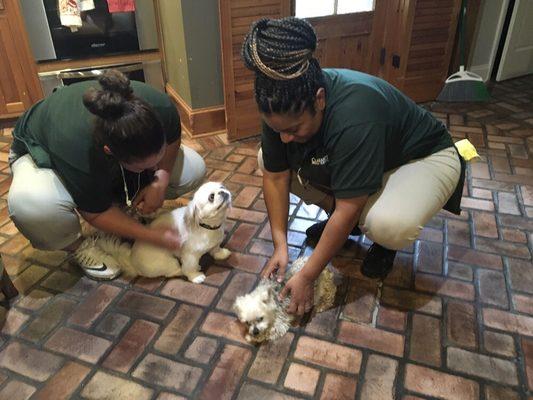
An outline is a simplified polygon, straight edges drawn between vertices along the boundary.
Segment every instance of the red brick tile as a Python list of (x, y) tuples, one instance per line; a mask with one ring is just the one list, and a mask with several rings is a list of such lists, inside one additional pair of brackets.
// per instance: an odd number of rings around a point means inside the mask
[(507, 308), (509, 304), (504, 276), (502, 272), (482, 269), (477, 269), (477, 277), (479, 284), (479, 289), (480, 299), (482, 302)]
[(494, 204), (492, 201), (484, 200), (477, 199), (468, 197), (463, 197), (461, 203), (461, 207), (470, 209), (490, 211), (494, 211)]
[(186, 400), (186, 398), (181, 396), (176, 395), (166, 392), (162, 392), (164, 393), (160, 393), (156, 400)]
[(526, 185), (521, 185), (520, 188), (524, 204), (525, 205), (529, 206), (533, 206), (533, 184), (532, 186)]
[(488, 165), (487, 163), (479, 162), (475, 162), (477, 163), (472, 163), (470, 164), (471, 170), (471, 176), (475, 178), (488, 179), (490, 179), (490, 174), (489, 170)]
[(224, 284), (231, 271), (230, 269), (221, 267), (216, 265), (211, 265), (205, 270), (206, 279), (203, 283), (209, 285), (220, 286)]
[(517, 199), (515, 194), (511, 193), (503, 192), (497, 192), (498, 202), (498, 212), (501, 213), (512, 214), (517, 215), (521, 215), (518, 205)]
[(51, 399), (58, 400), (69, 399), (74, 392), (89, 373), (91, 369), (75, 362), (67, 362), (52, 378), (47, 381), (45, 386), (40, 389), (32, 399), (39, 400), (47, 400)]
[(483, 337), (484, 347), (487, 352), (494, 354), (500, 355), (506, 357), (514, 357), (516, 354), (514, 340), (512, 336), (491, 331), (485, 329)]
[(285, 379), (284, 386), (290, 389), (309, 395), (313, 395), (316, 389), (320, 372), (313, 368), (307, 367), (303, 365), (295, 363), (292, 363), (290, 366)]
[(267, 217), (267, 213), (261, 212), (234, 207), (228, 212), (228, 217), (232, 219), (257, 224), (261, 224)]
[(350, 400), (354, 399), (357, 387), (357, 380), (346, 376), (338, 375), (332, 373), (328, 373), (325, 378), (324, 383), (322, 390), (322, 394), (319, 400)]
[(533, 340), (526, 338), (522, 338), (521, 343), (522, 348), (524, 355), (524, 360), (526, 372), (527, 379), (527, 383), (530, 391), (533, 391)]
[(446, 331), (448, 343), (463, 347), (474, 349), (477, 345), (476, 334), (477, 329), (476, 312), (474, 308), (471, 304), (461, 302), (451, 301), (447, 303), (446, 322)]
[(475, 293), (473, 285), (464, 282), (451, 279), (447, 279), (433, 275), (418, 273), (415, 278), (415, 286), (417, 290), (429, 292), (471, 301), (475, 299)]
[(472, 191), (472, 197), (474, 197), (487, 200), (492, 200), (492, 193), (490, 190), (475, 188), (473, 188)]
[(15, 309), (11, 309), (7, 310), (0, 306), (0, 332), (7, 335), (14, 335), (18, 332), (21, 327), (29, 318), (29, 316)]
[(383, 306), (380, 306), (378, 314), (377, 325), (391, 330), (399, 331), (401, 332), (405, 330), (406, 320), (406, 313), (402, 311), (387, 307)]
[(174, 306), (175, 303), (172, 301), (145, 294), (133, 292), (127, 292), (120, 300), (117, 304), (118, 308), (128, 312), (132, 312), (142, 314), (142, 315), (151, 319), (164, 319), (169, 313)]
[[(153, 384), (188, 395), (192, 393), (196, 387), (202, 375), (202, 369), (191, 366), (149, 353), (139, 364), (131, 375), (134, 377), (153, 385)], [(165, 371), (162, 373), (154, 373), (154, 371)]]
[(39, 342), (51, 332), (76, 306), (76, 302), (70, 299), (60, 297), (60, 298), (55, 299), (47, 305), (33, 321), (25, 327), (20, 336), (27, 340), (37, 343)]
[(248, 186), (256, 186), (261, 187), (262, 185), (262, 178), (250, 175), (247, 175), (239, 173), (234, 173), (232, 177), (230, 179), (231, 182), (241, 184)]
[(533, 297), (516, 294), (514, 294), (513, 297), (513, 302), (515, 310), (519, 311), (519, 312), (531, 315), (533, 315)]
[(230, 162), (215, 160), (208, 158), (205, 160), (207, 168), (211, 168), (215, 170), (221, 170), (230, 172), (235, 170), (238, 164)]
[(225, 247), (233, 251), (243, 252), (245, 250), (256, 233), (259, 226), (246, 223), (240, 223), (227, 242)]
[(200, 285), (180, 279), (172, 279), (167, 282), (161, 290), (161, 294), (169, 297), (199, 305), (206, 306), (210, 305), (218, 292), (217, 288), (212, 287), (205, 285)]
[(115, 286), (105, 284), (100, 286), (79, 305), (69, 319), (69, 323), (81, 326), (88, 329), (97, 318), (98, 318), (121, 291), (120, 289)]
[(46, 268), (36, 265), (32, 265), (26, 269), (18, 276), (13, 280), (14, 285), (15, 285), (19, 292), (24, 294), (28, 292), (29, 289), (50, 271)]
[(214, 355), (217, 349), (218, 345), (216, 340), (209, 338), (200, 336), (195, 338), (193, 342), (189, 347), (185, 353), (185, 357), (186, 357), (197, 362), (207, 364), (211, 359)]
[(20, 233), (11, 239), (0, 246), (0, 253), (14, 256), (21, 252), (25, 247), (29, 245), (29, 241), (24, 237)]
[(165, 327), (163, 331), (155, 343), (154, 348), (159, 351), (170, 354), (176, 354), (179, 350), (190, 332), (200, 318), (202, 312), (201, 308), (196, 307), (185, 304), (181, 304), (175, 316)]
[(124, 315), (116, 313), (108, 313), (98, 324), (96, 328), (96, 332), (100, 333), (114, 337), (118, 336), (129, 322), (130, 318)]
[(419, 314), (415, 314), (413, 315), (410, 345), (409, 358), (424, 364), (439, 367), (441, 364), (441, 334), (440, 336), (441, 325), (439, 319)]
[(486, 253), (461, 247), (451, 245), (448, 249), (448, 258), (452, 260), (458, 261), (466, 264), (478, 266), (485, 268), (500, 269), (500, 271), (503, 267), (503, 263), (500, 255), (486, 254)]
[(46, 342), (45, 347), (49, 349), (93, 364), (98, 362), (103, 355), (112, 344), (110, 341), (90, 334), (64, 327), (60, 327)]
[(473, 212), (475, 234), (481, 236), (493, 238), (498, 238), (498, 233), (497, 229), (496, 220), (494, 214), (481, 212)]
[(430, 296), (406, 290), (399, 290), (389, 287), (384, 287), (383, 289), (381, 301), (385, 304), (392, 306), (401, 310), (413, 310), (439, 316), (442, 315), (442, 300), (438, 297)]
[(62, 358), (45, 351), (37, 350), (24, 344), (16, 342), (10, 342), (0, 353), (0, 365), (5, 368), (32, 379), (41, 382), (47, 381), (58, 371), (62, 363)]
[(448, 261), (448, 277), (462, 280), (470, 282), (474, 281), (473, 280), (473, 272), (472, 267), (451, 261)]
[(275, 342), (267, 342), (261, 346), (248, 373), (248, 377), (260, 381), (267, 383), (274, 384), (277, 382), (285, 362), (287, 358), (294, 335), (290, 332)]
[(253, 156), (255, 157), (247, 157), (237, 169), (238, 172), (245, 174), (252, 174), (255, 170), (259, 168), (258, 165), (257, 157)]
[(251, 291), (257, 281), (257, 277), (252, 274), (237, 272), (233, 277), (230, 283), (226, 288), (217, 305), (217, 308), (223, 310), (227, 311), (231, 311), (236, 298), (238, 296), (246, 294)]
[(3, 387), (0, 391), (0, 399), (21, 400), (25, 400), (29, 399), (36, 390), (36, 388), (28, 384), (18, 380), (12, 380)]
[(442, 245), (439, 243), (425, 242), (421, 241), (419, 248), (419, 254), (417, 268), (418, 270), (428, 272), (441, 274), (442, 270)]
[(253, 203), (261, 191), (261, 189), (256, 187), (244, 187), (242, 191), (234, 198), (232, 202), (233, 206), (244, 208), (249, 208)]
[(459, 372), (469, 375), (475, 376), (494, 381), (502, 384), (511, 385), (517, 385), (518, 381), (517, 372), (515, 364), (509, 361), (487, 356), (472, 352), (452, 347), (447, 349), (447, 364), (450, 369)]
[(334, 307), (330, 309), (323, 312), (317, 314), (309, 321), (305, 327), (305, 332), (311, 334), (325, 338), (332, 339), (334, 338), (340, 309), (340, 305), (339, 307)]
[(245, 332), (245, 327), (237, 321), (235, 317), (230, 316), (223, 314), (211, 312), (209, 313), (200, 329), (202, 332), (217, 336), (224, 337), (228, 339), (243, 343), (247, 343), (244, 338)]
[[(303, 335), (298, 341), (294, 356), (296, 358), (311, 363), (349, 373), (357, 373), (360, 368), (362, 356), (360, 351), (336, 344), (321, 340), (311, 338)], [(352, 326), (358, 326), (354, 324), (349, 324)], [(397, 343), (392, 343), (393, 347)], [(351, 343), (348, 339), (346, 341)]]
[(144, 351), (156, 334), (159, 326), (157, 324), (142, 320), (136, 320), (121, 339), (114, 347), (110, 354), (107, 356), (102, 365), (107, 368), (126, 374)]
[(377, 294), (377, 284), (373, 282), (357, 281), (350, 286), (345, 302), (341, 317), (346, 320), (354, 322), (369, 323), (372, 321), (372, 316), (377, 302), (376, 298)]
[(112, 399), (119, 398), (141, 400), (149, 400), (152, 398), (153, 390), (145, 387), (135, 382), (111, 375), (101, 371), (97, 371), (96, 373), (85, 386), (81, 393), (84, 398), (93, 399)]
[(229, 258), (225, 261), (228, 266), (241, 270), (248, 272), (254, 273), (258, 273), (262, 270), (266, 263), (268, 259), (266, 257), (256, 256), (234, 252), (233, 252)]
[(525, 316), (512, 314), (504, 311), (488, 308), (483, 308), (483, 319), (485, 325), (494, 328), (527, 336), (533, 336), (533, 318)]
[(25, 296), (20, 298), (17, 302), (17, 308), (28, 309), (26, 310), (36, 311), (45, 305), (50, 300), (55, 296), (48, 292), (42, 290), (34, 289), (29, 293)]
[(373, 399), (392, 400), (396, 399), (394, 384), (397, 370), (398, 368), (398, 362), (392, 359), (376, 355), (371, 355), (368, 359), (364, 377), (364, 381), (361, 394), (361, 399)]
[(497, 386), (485, 386), (485, 400), (520, 400), (520, 395), (516, 392), (508, 388)]
[(452, 375), (416, 365), (408, 364), (406, 368), (405, 381), (404, 386), (409, 390), (425, 395), (448, 400), (477, 400), (479, 397), (479, 388), (478, 383), (458, 376)]
[(232, 398), (243, 373), (251, 357), (251, 350), (231, 345), (226, 345), (207, 382), (203, 385), (203, 389), (199, 396), (199, 399), (212, 399), (215, 392), (217, 395), (217, 399), (223, 400)]
[(138, 277), (135, 281), (134, 286), (139, 289), (150, 292), (156, 292), (161, 286), (165, 280), (163, 277), (155, 278)]
[(512, 258), (508, 258), (509, 269), (510, 283), (513, 290), (522, 291), (528, 293), (533, 294), (533, 275), (531, 272), (531, 262), (526, 260), (520, 260)]
[(527, 243), (527, 237), (525, 233), (517, 229), (503, 228), (501, 231), (503, 238), (504, 241), (508, 241), (522, 243)]
[(245, 382), (240, 391), (237, 400), (262, 399), (267, 400), (297, 400), (301, 398), (299, 396), (298, 398), (270, 389), (268, 389), (262, 386), (255, 385), (251, 383)]
[(404, 352), (404, 337), (401, 335), (381, 330), (367, 326), (355, 324), (343, 321), (341, 322), (338, 336), (338, 340), (342, 342), (397, 356), (398, 357), (402, 357)]
[(441, 230), (434, 229), (426, 227), (420, 232), (419, 239), (423, 241), (430, 241), (440, 243), (442, 243), (443, 239), (443, 234)]

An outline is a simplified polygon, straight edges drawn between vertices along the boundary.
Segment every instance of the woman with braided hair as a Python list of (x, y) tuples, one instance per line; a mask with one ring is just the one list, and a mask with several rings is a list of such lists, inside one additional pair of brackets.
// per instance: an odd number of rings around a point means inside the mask
[(109, 70), (96, 81), (84, 81), (57, 89), (54, 93), (36, 104), (20, 118), (13, 132), (14, 140), (9, 154), (13, 178), (8, 197), (9, 215), (19, 230), (37, 249), (69, 251), (88, 277), (100, 280), (114, 279), (120, 272), (116, 265), (104, 262), (110, 259), (98, 244), (95, 237), (84, 238), (81, 234), (79, 215), (98, 230), (135, 240), (145, 241), (164, 248), (177, 249), (181, 243), (179, 233), (169, 229), (156, 229), (143, 225), (126, 213), (128, 206), (142, 214), (150, 214), (161, 206), (165, 198), (175, 198), (198, 187), (205, 176), (205, 165), (201, 156), (191, 149), (180, 145), (181, 128), (178, 112), (168, 96), (141, 82), (131, 81), (119, 71)]
[(458, 213), (464, 177), (462, 162), (444, 125), (387, 82), (363, 73), (344, 69), (322, 69), (313, 55), (317, 42), (313, 27), (305, 20), (291, 17), (277, 20), (263, 19), (254, 23), (246, 37), (242, 50), (242, 56), (247, 67), (255, 71), (255, 97), (264, 123), (258, 160), (263, 172), (263, 187), (275, 250), (263, 273), (265, 277), (277, 276), (278, 280), (283, 279), (288, 260), (287, 231), (289, 192), (296, 194), (306, 202), (318, 205), (330, 215), (327, 220), (310, 227), (306, 232), (309, 239), (319, 240), (304, 269), (287, 282), (281, 296), (291, 293), (289, 312), (302, 314), (312, 307), (313, 283), (328, 262), (344, 244), (349, 234), (366, 234), (373, 242), (362, 264), (362, 273), (368, 277), (384, 278), (393, 266), (396, 251), (413, 243), (426, 223), (442, 208)]

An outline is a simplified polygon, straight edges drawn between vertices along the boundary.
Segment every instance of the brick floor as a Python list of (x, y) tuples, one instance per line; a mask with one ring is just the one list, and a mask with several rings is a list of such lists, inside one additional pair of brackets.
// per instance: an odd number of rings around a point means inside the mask
[[(234, 298), (252, 288), (273, 249), (256, 161), (257, 138), (229, 144), (223, 135), (193, 140), (184, 137), (184, 142), (205, 156), (210, 180), (223, 180), (234, 194), (234, 205), (227, 225), (227, 246), (235, 252), (228, 261), (215, 264), (209, 257), (202, 260), (208, 277), (204, 285), (196, 286), (183, 280), (141, 279), (99, 283), (87, 279), (59, 252), (46, 253), (32, 249), (9, 220), (5, 201), (10, 180), (7, 159), (11, 128), (7, 122), (0, 123), (0, 250), (6, 267), (22, 294), (8, 306), (3, 300), (0, 305), (0, 398), (64, 399), (73, 398), (104, 399), (357, 399), (533, 399), (533, 76), (498, 83), (492, 88), (493, 100), (486, 104), (426, 104), (434, 115), (446, 123), (455, 139), (468, 138), (476, 144), (482, 160), (468, 167), (461, 217), (441, 212), (428, 223), (416, 244), (398, 254), (393, 273), (383, 282), (369, 281), (358, 272), (369, 242), (353, 236), (333, 262), (341, 273), (339, 306), (314, 318), (305, 326), (294, 327), (281, 341), (254, 348), (243, 341), (243, 331), (230, 309)], [(289, 244), (291, 259), (313, 250), (305, 244), (304, 228), (325, 216), (317, 207), (303, 205), (298, 198), (291, 196)]]

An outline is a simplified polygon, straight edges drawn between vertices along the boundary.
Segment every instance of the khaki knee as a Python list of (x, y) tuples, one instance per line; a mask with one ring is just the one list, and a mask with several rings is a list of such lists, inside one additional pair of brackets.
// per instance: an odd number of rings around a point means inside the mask
[(417, 238), (420, 233), (422, 226), (416, 222), (404, 217), (391, 213), (385, 213), (374, 213), (367, 215), (363, 225), (361, 226), (362, 232), (366, 234), (368, 238), (374, 242), (379, 244), (384, 247), (393, 250), (399, 250), (410, 246)]

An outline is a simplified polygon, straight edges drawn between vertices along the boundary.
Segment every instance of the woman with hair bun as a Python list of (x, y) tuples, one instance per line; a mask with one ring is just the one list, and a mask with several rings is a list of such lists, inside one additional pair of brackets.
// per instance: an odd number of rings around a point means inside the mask
[(150, 214), (162, 206), (164, 199), (175, 198), (195, 189), (201, 182), (205, 174), (205, 165), (202, 157), (192, 150), (180, 144), (181, 132), (180, 119), (175, 107), (168, 96), (141, 82), (131, 81), (119, 71), (109, 70), (96, 81), (84, 81), (60, 88), (27, 111), (19, 120), (13, 132), (14, 140), (9, 154), (13, 178), (8, 197), (9, 214), (17, 228), (31, 243), (33, 247), (44, 250), (65, 250), (73, 253), (74, 258), (88, 276), (100, 280), (113, 279), (120, 273), (117, 269), (104, 263), (106, 255), (97, 245), (94, 237), (84, 238), (81, 234), (79, 214), (91, 225), (102, 231), (130, 239), (146, 241), (164, 248), (175, 249), (180, 245), (179, 232), (167, 229), (155, 229), (141, 224), (127, 214), (125, 208), (132, 207), (142, 214)]
[(370, 75), (345, 69), (322, 69), (313, 55), (317, 42), (314, 29), (307, 21), (293, 17), (281, 19), (262, 19), (252, 25), (243, 45), (242, 56), (247, 67), (255, 72), (255, 96), (263, 121), (263, 129), (258, 160), (263, 172), (263, 187), (274, 244), (274, 252), (263, 272), (263, 276), (283, 279), (288, 261), (287, 226), (290, 192), (326, 211), (330, 218), (307, 228), (307, 237), (318, 242), (305, 267), (287, 282), (280, 296), (291, 294), (289, 312), (301, 315), (312, 307), (314, 282), (328, 262), (341, 248), (349, 235), (364, 234), (373, 241), (362, 264), (362, 274), (374, 278), (385, 278), (393, 265), (396, 251), (413, 244), (425, 224), (442, 208), (459, 213), (464, 176), (463, 164), (444, 125), (387, 82)]

